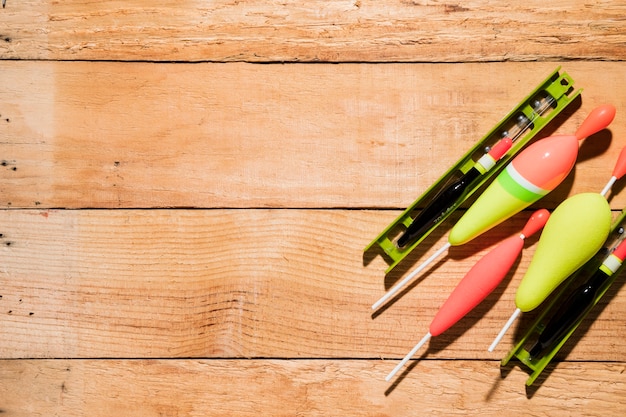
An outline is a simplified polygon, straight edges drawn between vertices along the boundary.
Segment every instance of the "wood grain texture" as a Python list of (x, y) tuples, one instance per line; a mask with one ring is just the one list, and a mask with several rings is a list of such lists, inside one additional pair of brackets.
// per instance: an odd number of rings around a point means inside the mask
[(440, 416), (466, 415), (469, 410), (484, 416), (501, 416), (504, 409), (513, 415), (569, 417), (574, 409), (585, 415), (602, 417), (617, 415), (616, 410), (625, 407), (626, 381), (623, 364), (593, 363), (586, 365), (578, 363), (560, 364), (538, 393), (524, 392), (522, 372), (512, 372), (503, 378), (491, 362), (463, 361), (432, 361), (418, 366), (394, 389), (381, 382), (390, 364), (386, 361), (253, 360), (248, 361), (216, 360), (45, 360), (41, 361), (0, 361), (0, 393), (5, 400), (1, 412), (8, 417), (49, 415), (82, 416), (134, 415), (139, 417), (158, 416), (250, 416), (265, 415), (288, 416), (325, 416), (329, 415), (386, 416), (421, 414)]
[(224, 0), (211, 2), (193, 1), (168, 1), (155, 4), (139, 0), (129, 1), (95, 2), (82, 0), (58, 1), (9, 1), (0, 18), (7, 24), (0, 32), (0, 58), (7, 59), (160, 61), (333, 62), (352, 61), (470, 62), (557, 60), (571, 58), (591, 60), (622, 60), (626, 57), (623, 45), (626, 40), (625, 5), (615, 1), (596, 1), (588, 3), (563, 0), (548, 2), (534, 1), (497, 5), (485, 0), (466, 1), (461, 4), (434, 0), (418, 1), (329, 0), (313, 1), (261, 1), (247, 2)]
[[(24, 62), (0, 61), (0, 84), (6, 93), (0, 107), (0, 177), (2, 184), (0, 207), (114, 208), (119, 207), (298, 207), (405, 208), (551, 72), (558, 63), (467, 64), (309, 65), (94, 63)], [(609, 102), (619, 109), (626, 108), (624, 63), (569, 62), (564, 67), (585, 95), (539, 135), (572, 133), (594, 107)], [(599, 190), (609, 177), (615, 158), (626, 142), (624, 116), (620, 111), (609, 129), (582, 143), (577, 169), (559, 189), (542, 200), (545, 207), (554, 207), (565, 197), (577, 192)], [(626, 194), (617, 192), (611, 205), (620, 209), (626, 205)]]
[[(470, 266), (504, 237), (520, 231), (529, 214), (521, 215), (470, 244), (455, 248), (446, 259), (435, 266), (401, 298), (382, 313), (373, 315), (369, 306), (384, 292), (385, 288), (399, 278), (403, 268), (384, 279), (382, 258), (370, 254), (363, 260), (362, 250), (374, 230), (382, 227), (396, 214), (372, 211), (258, 210), (101, 210), (57, 211), (5, 210), (0, 212), (2, 265), (0, 277), (0, 332), (3, 336), (0, 353), (3, 358), (97, 357), (120, 358), (150, 357), (399, 358), (425, 333), (438, 307)], [(499, 359), (518, 336), (513, 330), (494, 354), (485, 349), (514, 307), (514, 292), (531, 256), (535, 241), (531, 241), (514, 274), (474, 312), (447, 333), (433, 340), (424, 358)], [(619, 283), (610, 293), (613, 302), (598, 311), (593, 322), (559, 357), (577, 360), (622, 360), (626, 344), (617, 336), (624, 325), (626, 305)], [(530, 326), (531, 313), (519, 323), (519, 332)], [(439, 247), (444, 241), (440, 236), (425, 243)], [(404, 268), (417, 261), (417, 253)]]
[[(463, 274), (500, 240), (520, 231), (532, 208), (464, 246), (454, 249), (382, 312), (372, 315), (370, 305), (411, 268), (444, 242), (448, 225), (435, 232), (388, 277), (380, 253), (362, 254), (365, 246), (558, 64), (584, 89), (581, 99), (546, 129), (545, 134), (572, 133), (595, 106), (609, 102), (619, 109), (612, 127), (583, 142), (575, 171), (538, 206), (553, 208), (568, 195), (602, 188), (626, 139), (623, 111), (626, 106), (626, 7), (623, 2), (559, 0), (498, 5), (484, 0), (455, 3), (437, 1), (163, 1), (7, 0), (0, 12), (0, 415), (5, 416), (196, 416), (328, 416), (457, 415), (604, 416), (623, 416), (626, 383), (624, 369), (626, 301), (622, 276), (531, 390), (524, 387), (527, 373), (514, 364), (500, 370), (499, 360), (530, 324), (536, 313), (525, 314), (493, 354), (485, 350), (513, 308), (514, 292), (533, 254), (538, 238), (530, 239), (515, 269), (491, 296), (458, 324), (431, 342), (391, 385), (384, 377), (425, 332), (433, 315)], [(619, 182), (610, 200), (614, 216), (626, 205), (626, 196)]]

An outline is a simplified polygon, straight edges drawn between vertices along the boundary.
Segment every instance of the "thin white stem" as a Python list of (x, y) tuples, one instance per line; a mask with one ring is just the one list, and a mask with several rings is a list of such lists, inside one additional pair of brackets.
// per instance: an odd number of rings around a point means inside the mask
[(398, 364), (386, 377), (385, 379), (388, 383), (391, 379), (413, 356), (432, 336), (429, 331), (420, 341), (419, 343), (415, 345), (413, 349), (412, 349), (408, 353)]
[(505, 334), (512, 325), (513, 323), (518, 317), (521, 313), (521, 309), (517, 308), (516, 309), (504, 326), (499, 333), (492, 343), (488, 349), (490, 353), (491, 352), (492, 352), (502, 339)]
[(450, 243), (445, 243), (447, 244), (443, 246), (438, 250), (430, 257), (423, 263), (403, 279), (399, 282), (392, 288), (382, 297), (376, 302), (372, 306), (372, 310), (378, 309), (381, 305), (387, 301), (399, 291), (403, 287), (408, 283), (418, 274), (432, 262), (448, 249), (449, 249), (451, 245)]
[(606, 197), (606, 195), (612, 187), (616, 181), (618, 177), (612, 176), (608, 183), (605, 186), (600, 193), (603, 197)]

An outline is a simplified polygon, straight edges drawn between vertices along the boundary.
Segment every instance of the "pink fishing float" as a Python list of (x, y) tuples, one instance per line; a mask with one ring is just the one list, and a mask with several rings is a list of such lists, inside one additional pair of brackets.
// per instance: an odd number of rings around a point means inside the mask
[(459, 283), (439, 310), (430, 324), (429, 331), (421, 340), (403, 359), (386, 378), (388, 382), (404, 365), (431, 337), (435, 337), (443, 333), (456, 323), (488, 296), (501, 282), (510, 270), (523, 248), (524, 240), (539, 231), (545, 224), (550, 216), (547, 209), (540, 209), (533, 213), (520, 234), (512, 236), (502, 242), (475, 264)]

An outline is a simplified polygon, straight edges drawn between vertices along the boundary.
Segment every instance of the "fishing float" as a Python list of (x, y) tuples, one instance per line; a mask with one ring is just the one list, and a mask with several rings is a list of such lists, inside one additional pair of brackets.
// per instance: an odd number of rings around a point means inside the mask
[(542, 139), (531, 145), (512, 160), (453, 227), (448, 236), (449, 241), (372, 305), (374, 311), (387, 301), (431, 263), (451, 247), (466, 243), (509, 218), (543, 197), (561, 183), (568, 176), (576, 161), (579, 148), (577, 142), (607, 127), (615, 117), (615, 108), (609, 104), (596, 107), (583, 122), (574, 135), (557, 135)]
[(385, 378), (387, 382), (433, 337), (438, 336), (449, 329), (487, 297), (501, 282), (510, 270), (523, 249), (525, 239), (531, 236), (544, 227), (550, 215), (547, 209), (541, 209), (534, 212), (530, 217), (520, 234), (514, 235), (503, 241), (491, 251), (478, 261), (467, 273), (455, 288), (440, 308), (430, 324), (428, 332)]
[(621, 151), (610, 180), (600, 193), (580, 193), (566, 199), (553, 212), (545, 226), (530, 264), (518, 287), (515, 300), (516, 308), (487, 350), (492, 352), (521, 313), (534, 310), (568, 277), (594, 256), (602, 246), (609, 235), (611, 223), (611, 210), (607, 201), (606, 195), (615, 181), (626, 174), (626, 148)]

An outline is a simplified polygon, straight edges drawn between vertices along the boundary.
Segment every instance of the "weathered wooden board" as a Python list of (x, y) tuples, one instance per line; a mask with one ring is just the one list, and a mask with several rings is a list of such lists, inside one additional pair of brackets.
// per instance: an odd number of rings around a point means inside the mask
[(57, 1), (8, 1), (0, 16), (5, 25), (0, 31), (0, 58), (7, 59), (160, 61), (332, 62), (361, 61), (461, 62), (526, 61), (576, 58), (590, 60), (623, 60), (626, 56), (625, 5), (621, 2), (532, 1), (496, 4), (487, 0), (479, 0), (450, 3), (435, 0), (417, 1), (330, 0), (316, 1), (185, 1), (147, 2), (142, 0), (99, 2), (81, 0)]
[[(115, 208), (120, 207), (352, 207), (405, 208), (552, 71), (558, 63), (457, 64), (321, 65), (183, 64), (0, 61), (0, 91), (4, 91), (0, 109), (1, 207)], [(582, 97), (540, 135), (573, 133), (589, 112), (599, 104), (612, 103), (620, 110), (609, 129), (582, 143), (577, 168), (561, 187), (543, 200), (544, 207), (555, 207), (565, 196), (582, 191), (599, 191), (608, 178), (617, 155), (626, 142), (624, 63), (602, 63), (570, 62), (562, 68), (575, 78), (577, 87), (584, 89)], [(614, 208), (626, 207), (626, 194), (620, 192), (611, 200)]]
[(9, 417), (41, 415), (89, 416), (131, 415), (139, 417), (150, 416), (251, 416), (264, 415), (287, 416), (326, 416), (331, 415), (376, 416), (414, 415), (455, 416), (475, 412), (483, 416), (501, 416), (504, 410), (512, 415), (538, 416), (547, 415), (558, 417), (579, 414), (600, 417), (618, 415), (625, 405), (626, 383), (624, 364), (608, 363), (561, 363), (538, 391), (525, 391), (523, 373), (515, 369), (502, 378), (494, 361), (428, 361), (417, 366), (396, 386), (389, 387), (382, 379), (390, 364), (386, 361), (321, 360), (41, 360), (37, 361), (0, 361), (0, 393), (3, 415)]
[[(520, 230), (529, 214), (524, 213), (472, 243), (456, 248), (390, 307), (374, 316), (369, 306), (400, 276), (402, 269), (385, 278), (382, 258), (370, 254), (363, 258), (362, 249), (374, 231), (384, 225), (396, 212), (325, 210), (0, 210), (2, 266), (0, 273), (0, 334), (0, 356), (5, 358), (172, 357), (232, 357), (399, 358), (426, 332), (434, 314), (467, 269), (499, 240)], [(514, 291), (530, 259), (535, 241), (531, 241), (515, 272), (480, 307), (446, 334), (432, 341), (425, 357), (468, 359), (500, 359), (516, 336), (513, 330), (495, 353), (487, 353), (486, 348), (514, 307)], [(612, 302), (595, 316), (596, 320), (572, 344), (568, 358), (580, 360), (621, 360), (626, 347), (619, 333), (624, 326), (626, 304), (620, 284), (611, 293)], [(426, 244), (440, 246), (444, 240), (433, 237)], [(529, 325), (531, 314), (519, 324), (520, 331)], [(408, 262), (417, 262), (418, 254)]]

